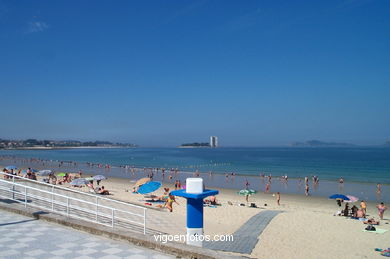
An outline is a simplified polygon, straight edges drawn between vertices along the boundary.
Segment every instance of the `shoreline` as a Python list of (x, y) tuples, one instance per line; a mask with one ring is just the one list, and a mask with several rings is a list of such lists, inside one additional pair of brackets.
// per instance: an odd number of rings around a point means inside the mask
[(68, 149), (116, 149), (114, 148), (123, 149), (132, 148), (136, 148), (138, 147), (111, 146), (78, 146), (60, 147), (44, 147), (38, 146), (40, 147), (28, 147), (12, 148), (8, 148), (0, 149), (0, 151), (3, 150), (5, 151), (10, 150), (49, 150)]
[[(49, 160), (38, 160), (31, 162), (31, 158), (17, 157), (7, 158), (1, 157), (0, 164), (12, 164), (17, 160), (21, 168), (31, 167), (37, 169), (51, 169), (58, 172), (75, 172), (81, 170), (86, 175), (93, 171), (111, 177), (134, 180), (137, 177), (145, 177), (151, 172), (151, 168), (138, 168), (132, 167), (126, 168), (119, 166), (109, 166), (111, 168), (97, 167), (97, 164), (90, 166), (85, 162), (64, 161), (63, 165), (59, 167), (61, 161)], [(320, 180), (319, 185), (314, 185), (311, 178), (309, 180), (310, 196), (318, 197), (328, 197), (335, 193), (339, 193), (351, 195), (370, 201), (379, 201), (390, 202), (390, 184), (382, 184), (382, 193), (376, 194), (376, 184), (373, 183), (345, 182), (342, 186), (335, 181)], [(245, 183), (247, 179), (250, 183), (249, 188), (260, 192), (264, 192), (267, 184), (267, 178), (262, 178), (259, 176), (232, 175), (228, 175), (227, 179), (225, 174), (219, 174), (215, 173), (211, 175), (207, 173), (199, 173), (199, 177), (203, 178), (206, 186), (216, 188), (223, 188), (237, 190), (245, 189)], [(295, 178), (291, 178), (286, 182), (282, 181), (279, 177), (273, 176), (270, 188), (270, 192), (280, 192), (286, 194), (295, 194), (304, 196), (304, 182), (300, 181)], [(154, 179), (163, 183), (174, 183), (175, 180), (180, 180), (183, 185), (187, 177), (196, 177), (195, 172), (181, 171), (176, 174), (172, 171), (166, 170), (164, 178), (160, 169), (157, 173), (153, 170)]]

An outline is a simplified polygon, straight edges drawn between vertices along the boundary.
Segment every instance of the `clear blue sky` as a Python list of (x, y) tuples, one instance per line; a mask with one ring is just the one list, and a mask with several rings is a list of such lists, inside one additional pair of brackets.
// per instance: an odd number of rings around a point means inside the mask
[(286, 1), (202, 1), (8, 1), (0, 0), (0, 55), (1, 119), (0, 138), (17, 138), (103, 140), (130, 142), (146, 146), (174, 146), (184, 142), (207, 141), (210, 135), (218, 135), (223, 146), (249, 146), (282, 145), (292, 142), (314, 139), (362, 144), (381, 144), (390, 138), (390, 0)]

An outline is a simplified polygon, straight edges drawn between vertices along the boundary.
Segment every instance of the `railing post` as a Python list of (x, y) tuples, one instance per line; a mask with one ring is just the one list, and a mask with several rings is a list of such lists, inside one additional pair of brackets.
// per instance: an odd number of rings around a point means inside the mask
[(12, 198), (14, 201), (15, 197), (15, 177), (12, 178), (13, 180), (12, 194)]
[(54, 211), (54, 186), (52, 186), (52, 211)]
[(144, 207), (144, 236), (146, 233), (146, 210)]
[(112, 227), (114, 227), (114, 209), (112, 209)]
[(27, 188), (25, 185), (25, 208), (27, 208)]
[(96, 195), (96, 222), (98, 222), (98, 204), (99, 206), (98, 202), (98, 198)]
[(69, 198), (67, 195), (67, 217), (69, 217)]

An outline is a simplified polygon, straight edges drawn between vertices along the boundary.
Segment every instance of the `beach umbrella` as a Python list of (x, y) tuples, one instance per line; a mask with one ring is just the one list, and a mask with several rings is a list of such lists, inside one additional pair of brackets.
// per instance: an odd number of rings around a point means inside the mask
[(96, 175), (92, 177), (94, 178), (93, 179), (98, 181), (107, 179), (108, 178), (102, 175)]
[(246, 195), (244, 196), (248, 195), (251, 195), (256, 193), (256, 191), (251, 189), (244, 189), (242, 190), (241, 190), (237, 193), (240, 195)]
[(151, 181), (151, 179), (147, 177), (146, 178), (142, 178), (137, 181), (134, 186), (137, 187), (142, 185), (146, 183)]
[(96, 180), (92, 177), (85, 177), (87, 178), (83, 178), (88, 181), (91, 181)]
[(46, 176), (50, 175), (54, 173), (52, 170), (39, 170), (37, 174), (41, 176)]
[(15, 170), (18, 168), (16, 166), (12, 165), (5, 167), (6, 170)]
[(87, 179), (83, 178), (77, 178), (79, 179), (75, 179), (70, 182), (70, 185), (75, 185), (77, 186), (89, 184), (89, 181)]
[(140, 186), (137, 192), (141, 194), (147, 194), (153, 192), (157, 190), (161, 187), (161, 183), (160, 182), (156, 182), (152, 181), (154, 182), (148, 182)]
[(345, 202), (353, 202), (351, 203), (356, 202), (360, 199), (359, 198), (351, 195), (346, 195), (349, 199), (350, 200), (345, 200)]
[(346, 195), (340, 194), (334, 194), (330, 196), (329, 199), (341, 199), (345, 201), (349, 201), (350, 200)]
[(61, 172), (56, 175), (60, 177), (62, 176), (62, 177), (66, 175), (66, 173), (65, 172)]

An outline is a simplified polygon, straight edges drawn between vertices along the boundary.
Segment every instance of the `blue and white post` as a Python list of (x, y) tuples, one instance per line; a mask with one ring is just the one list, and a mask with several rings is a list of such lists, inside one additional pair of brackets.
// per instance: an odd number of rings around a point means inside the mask
[(172, 191), (171, 194), (175, 196), (183, 197), (187, 199), (187, 244), (195, 246), (202, 247), (203, 241), (201, 237), (203, 237), (203, 199), (209, 196), (215, 195), (219, 193), (217, 190), (203, 190), (203, 178), (186, 178), (186, 190), (180, 190)]

